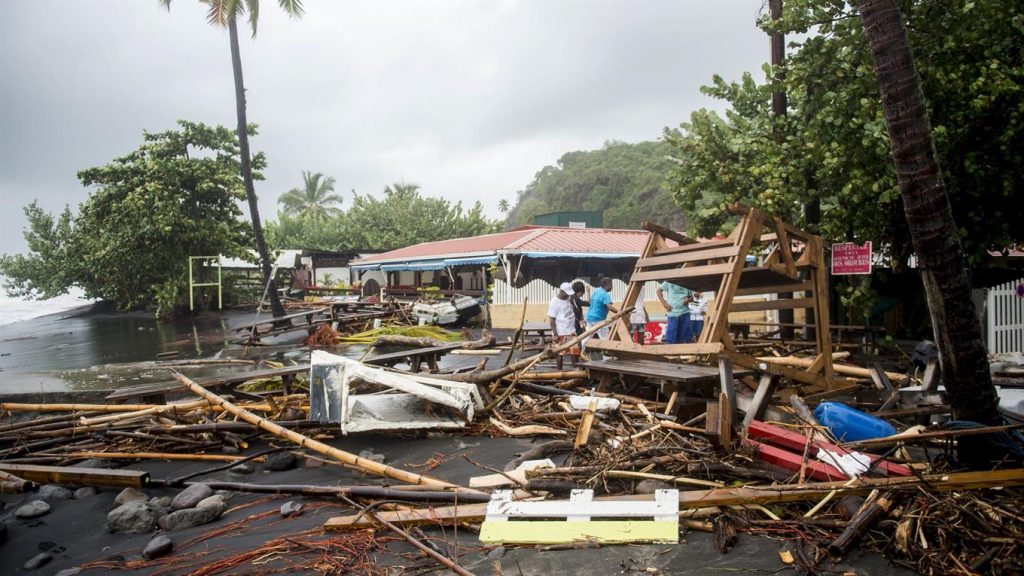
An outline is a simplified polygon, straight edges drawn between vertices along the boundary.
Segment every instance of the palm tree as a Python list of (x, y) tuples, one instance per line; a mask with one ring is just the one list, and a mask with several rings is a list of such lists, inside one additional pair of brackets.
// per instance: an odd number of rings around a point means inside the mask
[(909, 228), (921, 271), (936, 342), (939, 349), (942, 377), (955, 417), (985, 423), (999, 423), (998, 400), (992, 383), (980, 324), (971, 296), (965, 261), (951, 207), (937, 160), (924, 98), (899, 5), (897, 0), (858, 0), (858, 6), (872, 55), (886, 123), (892, 145), (892, 153)]
[(302, 174), (304, 183), (302, 188), (297, 187), (290, 190), (278, 198), (278, 202), (286, 213), (299, 216), (321, 217), (338, 215), (341, 210), (335, 206), (343, 203), (343, 198), (334, 192), (335, 179), (331, 177), (326, 177), (321, 173), (312, 173), (305, 170)]
[[(269, 296), (272, 314), (276, 316), (283, 316), (285, 312), (278, 296), (271, 269), (271, 264), (258, 209), (258, 200), (254, 189), (246, 115), (246, 102), (238, 39), (237, 17), (247, 15), (253, 38), (256, 34), (259, 16), (259, 0), (199, 0), (208, 6), (208, 21), (212, 26), (228, 28), (234, 80), (241, 170), (264, 281)], [(303, 12), (301, 0), (278, 0), (279, 6), (290, 16), (296, 18), (301, 16)], [(158, 0), (166, 9), (170, 9), (171, 0)]]
[(510, 209), (510, 205), (508, 199), (501, 199), (498, 204), (499, 211), (500, 211), (504, 214), (508, 213)]

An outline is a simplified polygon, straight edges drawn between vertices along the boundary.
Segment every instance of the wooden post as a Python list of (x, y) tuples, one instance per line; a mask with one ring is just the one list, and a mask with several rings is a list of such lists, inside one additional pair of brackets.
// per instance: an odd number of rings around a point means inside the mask
[(743, 421), (743, 430), (745, 431), (753, 420), (759, 420), (763, 417), (764, 413), (772, 398), (778, 385), (779, 377), (773, 374), (765, 373), (762, 377), (752, 400), (748, 408)]
[[(718, 361), (721, 389), (721, 393), (725, 396), (728, 401), (729, 412), (728, 417), (730, 422), (736, 422), (736, 400), (732, 364), (728, 357), (721, 356)], [(723, 412), (725, 411), (723, 406)]]

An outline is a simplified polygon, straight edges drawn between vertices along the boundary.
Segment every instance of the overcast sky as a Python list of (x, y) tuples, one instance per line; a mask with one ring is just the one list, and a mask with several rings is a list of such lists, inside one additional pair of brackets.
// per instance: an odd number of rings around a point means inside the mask
[[(378, 195), (385, 185), (399, 180), (420, 184), (424, 193), (470, 204), (479, 199), (494, 218), (502, 197), (512, 202), (538, 171), (568, 151), (599, 148), (606, 140), (635, 141), (658, 138), (663, 128), (684, 121), (695, 108), (722, 106), (698, 91), (716, 72), (732, 80), (745, 71), (758, 72), (768, 53), (767, 37), (755, 27), (761, 0), (308, 0), (304, 18), (290, 21), (272, 0), (264, 0), (258, 38), (243, 37), (241, 46), (250, 121), (261, 125), (252, 147), (266, 153), (270, 164), (257, 188), (263, 217), (273, 219), (278, 195), (301, 183), (301, 170), (319, 171), (336, 178), (338, 191)], [(169, 13), (154, 0), (0, 0), (0, 253), (24, 251), (22, 206), (37, 198), (51, 211), (82, 202), (89, 192), (76, 180), (76, 172), (134, 150), (141, 142), (141, 132), (171, 129), (178, 118), (234, 127), (235, 111), (227, 31), (208, 26), (203, 8), (196, 0), (175, 0)]]

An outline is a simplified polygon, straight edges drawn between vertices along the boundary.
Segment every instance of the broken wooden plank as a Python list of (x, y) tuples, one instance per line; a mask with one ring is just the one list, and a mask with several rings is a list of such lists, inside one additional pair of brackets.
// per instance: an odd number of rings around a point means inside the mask
[(756, 391), (746, 412), (742, 425), (744, 432), (749, 427), (751, 422), (762, 418), (778, 386), (779, 378), (777, 375), (767, 373), (762, 375)]
[(26, 481), (41, 484), (61, 484), (83, 486), (89, 486), (99, 488), (122, 488), (126, 487), (139, 488), (145, 487), (149, 481), (149, 472), (134, 470), (89, 468), (0, 463), (0, 471), (11, 474)]

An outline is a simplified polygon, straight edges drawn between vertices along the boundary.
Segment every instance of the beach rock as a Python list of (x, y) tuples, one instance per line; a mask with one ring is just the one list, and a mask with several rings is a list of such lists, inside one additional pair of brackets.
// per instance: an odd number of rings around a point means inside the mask
[(40, 487), (36, 493), (36, 498), (43, 500), (65, 500), (73, 498), (74, 493), (70, 490), (61, 486), (51, 484), (47, 484)]
[(88, 459), (76, 464), (76, 467), (99, 469), (112, 469), (117, 467), (117, 462), (111, 459)]
[(97, 489), (93, 487), (83, 487), (76, 490), (72, 496), (76, 499), (82, 499), (87, 497), (92, 496), (98, 493)]
[(169, 508), (171, 504), (172, 500), (169, 496), (163, 496), (161, 497), (154, 497), (149, 500), (150, 506), (157, 509), (165, 508)]
[(149, 501), (150, 497), (142, 491), (134, 488), (129, 487), (124, 489), (114, 498), (114, 503), (117, 507), (131, 502), (142, 502), (144, 503)]
[(296, 516), (301, 515), (303, 508), (303, 504), (294, 501), (290, 501), (283, 504), (280, 508), (280, 512), (281, 516), (285, 517)]
[(152, 539), (145, 547), (142, 552), (142, 555), (145, 559), (150, 560), (166, 555), (173, 550), (173, 541), (168, 537), (163, 534)]
[(303, 459), (304, 463), (304, 467), (309, 468), (319, 468), (324, 466), (324, 462), (318, 458), (312, 458), (308, 457)]
[(107, 518), (107, 528), (111, 533), (141, 534), (151, 532), (155, 527), (157, 520), (157, 512), (150, 507), (146, 502), (133, 501), (122, 505), (109, 512)]
[(76, 576), (83, 570), (78, 567), (72, 567), (61, 570), (54, 574), (54, 576)]
[(240, 449), (234, 446), (226, 445), (221, 447), (222, 453), (229, 455), (237, 455), (241, 453)]
[(49, 553), (43, 552), (33, 557), (23, 565), (23, 570), (34, 570), (46, 564), (52, 560), (53, 556)]
[(205, 524), (220, 518), (228, 505), (222, 496), (214, 495), (203, 500), (194, 508), (189, 508), (178, 510), (160, 518), (159, 523), (160, 527), (167, 531), (178, 531)]
[(15, 513), (15, 516), (20, 519), (30, 519), (42, 516), (48, 513), (51, 508), (47, 502), (40, 500), (34, 500), (18, 508)]
[(204, 483), (199, 483), (191, 485), (174, 497), (170, 504), (171, 511), (176, 511), (191, 508), (195, 508), (199, 502), (213, 495), (214, 492), (210, 486)]
[(250, 474), (254, 472), (254, 468), (250, 464), (246, 463), (242, 463), (233, 467), (228, 470), (229, 474), (244, 475)]
[(505, 554), (506, 550), (503, 546), (499, 546), (486, 553), (489, 560), (495, 561), (500, 560)]
[(386, 455), (373, 452), (372, 450), (367, 449), (362, 451), (357, 455), (361, 458), (375, 462), (380, 463), (384, 463), (386, 459)]
[(648, 479), (640, 481), (637, 485), (636, 490), (636, 494), (654, 494), (656, 490), (673, 488), (674, 486), (663, 481)]
[(296, 456), (289, 452), (279, 452), (267, 456), (263, 466), (264, 470), (275, 471), (287, 471), (295, 468), (298, 464)]

